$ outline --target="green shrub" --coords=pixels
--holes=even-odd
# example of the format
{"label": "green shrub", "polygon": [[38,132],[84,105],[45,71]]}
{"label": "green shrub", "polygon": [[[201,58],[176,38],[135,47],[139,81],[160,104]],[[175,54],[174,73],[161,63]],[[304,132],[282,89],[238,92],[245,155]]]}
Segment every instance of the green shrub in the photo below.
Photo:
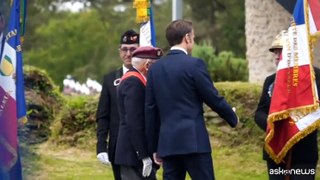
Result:
{"label": "green shrub", "polygon": [[66,98],[64,107],[61,111],[59,115],[58,115],[52,128],[53,132],[52,141],[57,143],[68,144],[72,146],[87,144],[87,140],[95,135],[96,119],[95,120],[98,100],[98,96],[68,96]]}
{"label": "green shrub", "polygon": [[28,122],[25,125],[19,128],[20,139],[22,142],[33,143],[38,143],[47,140],[51,134],[50,127],[63,102],[63,99],[58,87],[53,82],[44,70],[31,66],[25,66],[24,69],[25,93],[26,99]]}
{"label": "green shrub", "polygon": [[211,77],[213,81],[217,82],[226,81],[247,81],[248,79],[248,68],[247,61],[244,59],[239,58],[235,57],[233,53],[228,51],[223,51],[221,52],[217,55],[215,55],[214,49],[209,42],[207,42],[200,45],[195,45],[192,52],[193,56],[203,59],[207,64],[208,70]]}
{"label": "green shrub", "polygon": [[[207,107],[205,105],[205,116],[209,131],[212,136],[219,138],[231,145],[238,145],[244,143],[259,143],[263,142],[263,133],[255,124],[253,118],[256,107],[260,96],[261,86],[256,84],[240,82],[220,82],[215,84],[221,95],[225,97],[230,104],[237,109],[237,113],[240,119],[240,125],[235,129],[230,128],[226,123]],[[67,97],[64,107],[61,111],[54,124],[52,140],[57,143],[75,146],[83,145],[88,146],[88,144],[93,145],[96,141],[94,140],[96,131],[96,126],[95,117],[98,100],[97,96],[92,97],[90,96],[75,96],[73,97]]]}
{"label": "green shrub", "polygon": [[240,120],[240,124],[234,129],[228,126],[226,122],[217,116],[207,115],[212,113],[211,109],[207,107],[205,108],[206,112],[207,122],[211,135],[222,139],[222,141],[229,145],[240,145],[244,143],[256,143],[261,144],[263,141],[264,133],[257,126],[254,121],[254,114],[257,107],[258,102],[260,98],[261,89],[261,85],[249,83],[241,82],[221,82],[213,84],[218,90],[221,96],[224,96],[226,100],[231,106],[236,108],[236,112]]}

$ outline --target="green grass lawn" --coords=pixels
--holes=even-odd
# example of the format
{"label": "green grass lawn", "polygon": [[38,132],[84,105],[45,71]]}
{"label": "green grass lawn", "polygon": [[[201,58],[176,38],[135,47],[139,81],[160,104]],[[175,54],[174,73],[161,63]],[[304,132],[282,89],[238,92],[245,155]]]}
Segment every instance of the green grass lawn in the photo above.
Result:
{"label": "green grass lawn", "polygon": [[213,159],[215,174],[217,180],[225,180],[229,179],[236,180],[267,180],[267,171],[265,163],[261,158],[261,154],[262,150],[256,146],[244,145],[240,146],[231,148],[229,147],[213,147]]}
{"label": "green grass lawn", "polygon": [[26,180],[32,180],[36,179],[43,180],[71,180],[75,179],[79,180],[100,179],[113,179],[111,167],[104,165],[100,164],[96,159],[95,151],[91,150],[80,149],[74,148],[67,148],[56,147],[46,143],[32,148],[32,152],[37,152],[28,157],[24,157],[23,162],[24,171],[24,175]]}
{"label": "green grass lawn", "polygon": [[[28,147],[28,151],[23,153],[24,155],[23,160],[24,176],[26,180],[93,180],[111,180],[113,179],[111,167],[99,163],[96,158],[95,149],[91,146],[86,149],[82,148],[73,148],[57,147],[48,143],[45,143],[37,146]],[[241,145],[237,147],[229,147],[220,145],[217,141],[212,142],[213,150],[213,158],[215,174],[217,180],[267,180],[267,172],[265,163],[261,158],[261,149],[255,145]],[[159,180],[163,179],[161,177],[162,170],[160,169],[157,175]],[[320,179],[319,172],[317,178]],[[191,179],[188,176],[187,179]]]}

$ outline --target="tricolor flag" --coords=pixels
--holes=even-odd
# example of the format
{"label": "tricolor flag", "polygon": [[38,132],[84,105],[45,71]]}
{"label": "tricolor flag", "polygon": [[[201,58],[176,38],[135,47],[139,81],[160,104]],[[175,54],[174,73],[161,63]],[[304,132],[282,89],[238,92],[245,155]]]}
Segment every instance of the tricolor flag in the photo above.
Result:
{"label": "tricolor flag", "polygon": [[152,4],[150,1],[151,0],[135,0],[133,4],[134,4],[134,6],[137,10],[137,15],[136,20],[140,25],[140,37],[139,42],[140,40],[140,46],[156,46],[156,41],[155,32],[154,21],[153,17]]}
{"label": "tricolor flag", "polygon": [[13,0],[11,6],[10,15],[8,24],[6,37],[0,62],[0,180],[18,180],[22,179],[22,174],[19,153],[17,133],[18,125],[18,120],[22,120],[26,119],[26,110],[24,90],[23,66],[20,39],[20,0]]}
{"label": "tricolor flag", "polygon": [[[320,127],[320,113],[318,101],[318,93],[316,88],[314,71],[312,64],[313,55],[311,49],[311,22],[318,18],[320,14],[315,16],[315,12],[319,12],[319,8],[312,13],[311,0],[297,0],[297,2],[293,14],[293,21],[290,26],[285,41],[282,52],[282,60],[278,63],[277,71],[269,113],[268,120],[267,134],[265,140],[265,148],[269,155],[276,163],[280,163],[294,144],[315,130]],[[314,16],[312,21],[311,16]]]}

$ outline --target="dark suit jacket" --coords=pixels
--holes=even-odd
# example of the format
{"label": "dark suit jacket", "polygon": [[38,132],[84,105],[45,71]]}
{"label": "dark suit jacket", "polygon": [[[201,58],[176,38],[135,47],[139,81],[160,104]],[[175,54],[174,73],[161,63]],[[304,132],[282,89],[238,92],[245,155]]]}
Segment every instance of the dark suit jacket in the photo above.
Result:
{"label": "dark suit jacket", "polygon": [[[144,120],[145,122],[144,111],[145,91],[145,87],[139,78],[134,76],[130,76],[122,81],[117,89],[118,101],[118,106],[120,118],[119,134],[116,149],[115,163],[119,165],[134,166],[142,166],[142,158],[147,157],[147,148],[145,134],[145,127]],[[138,71],[132,68],[128,71]]]}
{"label": "dark suit jacket", "polygon": [[[110,163],[114,163],[115,150],[118,133],[119,125],[119,117],[117,105],[116,86],[114,85],[114,81],[122,76],[123,72],[122,67],[118,70],[110,73],[104,76],[103,84],[101,93],[98,106],[96,117],[97,125],[97,154],[101,152],[108,152]],[[107,137],[109,137],[108,140],[108,148],[107,145]]]}
{"label": "dark suit jacket", "polygon": [[[310,134],[303,139],[301,140],[292,147],[292,163],[313,163],[317,162],[318,158],[317,132],[318,131],[314,131],[314,132]],[[273,84],[275,80],[276,74],[272,74],[265,79],[262,92],[258,106],[255,113],[255,121],[258,126],[264,131],[266,131],[267,125],[267,119],[269,111],[270,106],[273,87]],[[316,82],[318,92],[320,92],[320,82],[319,84],[320,76],[320,70],[317,68],[315,68]],[[263,148],[263,159],[270,161],[272,161],[272,160]]]}
{"label": "dark suit jacket", "polygon": [[160,157],[183,154],[198,153],[206,153],[211,152],[209,137],[207,132],[203,115],[203,103],[206,103],[211,109],[215,111],[233,127],[237,125],[237,117],[230,106],[223,97],[219,96],[217,90],[214,86],[204,63],[201,59],[194,58],[179,50],[171,50],[168,54],[152,65],[148,73],[146,92],[146,130],[149,146],[152,152],[157,152]]}

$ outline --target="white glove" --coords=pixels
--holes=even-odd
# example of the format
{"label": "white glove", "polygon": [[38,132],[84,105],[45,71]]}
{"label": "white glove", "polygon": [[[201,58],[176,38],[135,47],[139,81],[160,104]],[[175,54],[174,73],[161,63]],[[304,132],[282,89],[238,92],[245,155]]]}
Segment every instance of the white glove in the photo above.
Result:
{"label": "white glove", "polygon": [[[237,118],[237,122],[236,126],[238,126],[240,121],[240,120],[237,114],[236,114]],[[236,107],[232,107],[232,110],[236,113]]]}
{"label": "white glove", "polygon": [[143,177],[147,177],[151,174],[152,166],[152,161],[150,157],[146,157],[148,158],[144,158],[142,159],[143,163],[143,168],[142,175]]}
{"label": "white glove", "polygon": [[98,160],[103,164],[110,165],[110,160],[109,162],[108,154],[105,152],[101,152],[103,153],[99,153],[97,156]]}

